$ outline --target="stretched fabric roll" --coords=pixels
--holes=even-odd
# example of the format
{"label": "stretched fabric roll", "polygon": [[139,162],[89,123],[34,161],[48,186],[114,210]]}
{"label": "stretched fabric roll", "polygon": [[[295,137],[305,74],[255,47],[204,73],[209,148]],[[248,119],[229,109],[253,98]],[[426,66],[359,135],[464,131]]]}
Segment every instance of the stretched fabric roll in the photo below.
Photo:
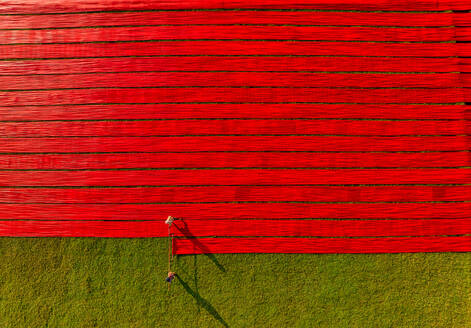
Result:
{"label": "stretched fabric roll", "polygon": [[72,27],[154,25],[210,25],[219,24],[223,25],[236,24],[313,25],[346,26],[352,25],[359,26],[373,26],[436,27],[441,26],[448,27],[453,26],[458,22],[460,26],[469,26],[471,19],[469,13],[440,13],[428,12],[424,13],[356,12],[318,12],[314,13],[307,11],[265,11],[240,10],[236,11],[158,11],[136,12],[106,12],[79,14],[64,14],[20,16],[11,15],[2,17],[0,21],[0,29],[28,29]]}
{"label": "stretched fabric roll", "polygon": [[464,134],[471,125],[471,121],[460,120],[453,121],[445,120],[423,121],[396,121],[344,120],[339,121],[333,120],[225,120],[221,122],[217,120],[179,120],[90,122],[27,122],[3,123],[0,127],[0,134],[4,137],[77,137],[102,136],[106,137],[121,136],[153,136],[194,135],[337,135],[368,136],[402,136],[415,135],[428,136],[446,135],[451,136]]}
{"label": "stretched fabric roll", "polygon": [[25,220],[29,219],[40,220],[113,220],[134,221],[138,220],[157,221],[161,220],[163,213],[171,213],[184,220],[194,220],[259,219],[323,219],[327,218],[336,219],[427,219],[431,218],[442,219],[455,219],[468,218],[471,207],[471,203],[466,202],[448,203],[310,203],[269,203],[224,203],[160,204],[55,204],[0,204],[0,220]]}
{"label": "stretched fabric roll", "polygon": [[262,118],[298,119],[303,118],[367,119],[457,119],[462,120],[470,107],[463,105],[403,105],[381,104],[366,105],[350,104],[219,104],[149,104],[77,105],[49,106],[0,107],[0,114],[6,120],[16,121],[47,120],[62,120],[65,116],[70,120],[80,120],[167,119],[202,119],[247,118],[251,119]]}
{"label": "stretched fabric roll", "polygon": [[0,45],[0,59],[54,58],[95,57],[151,56],[186,56],[190,55],[219,56],[346,56],[368,56],[379,57],[383,56],[402,57],[445,57],[466,56],[470,51],[471,45],[464,43],[381,43],[355,42],[277,41],[162,41],[158,42],[144,42],[134,43],[130,42],[105,44],[101,43],[53,44]]}
{"label": "stretched fabric roll", "polygon": [[471,86],[470,78],[453,73],[428,74],[419,79],[416,74],[341,74],[309,73],[241,72],[189,72],[147,73],[142,72],[138,73],[102,74],[84,75],[79,81],[76,75],[62,75],[52,76],[46,75],[10,76],[0,76],[0,90],[67,89],[116,88],[185,87],[256,87],[325,88],[334,85],[339,88],[452,88],[462,84],[466,87]]}
{"label": "stretched fabric roll", "polygon": [[202,169],[194,170],[190,169],[178,170],[169,169],[151,170],[122,170],[118,171],[106,170],[52,171],[0,171],[0,186],[131,186],[189,186],[212,185],[336,185],[391,184],[465,184],[469,183],[470,168],[443,168],[439,169],[427,168],[425,169]]}
{"label": "stretched fabric roll", "polygon": [[4,106],[53,105],[119,103],[192,103],[288,103],[355,103],[370,104],[374,103],[391,104],[417,104],[421,103],[446,104],[452,104],[466,102],[471,99],[471,95],[461,88],[442,88],[438,90],[430,89],[403,89],[399,92],[395,89],[328,88],[238,88],[211,87],[198,89],[190,87],[172,88],[122,88],[116,89],[112,88],[49,90],[44,90],[0,92],[0,100]]}
{"label": "stretched fabric roll", "polygon": [[301,136],[246,136],[212,136],[148,137],[88,137],[84,138],[62,137],[38,138],[3,138],[0,147],[0,153],[48,153],[52,151],[57,153],[117,152],[202,152],[215,151],[219,152],[250,151],[270,152],[277,151],[356,152],[390,152],[405,151],[409,152],[426,151],[467,151],[469,147],[468,142],[470,138],[464,135],[450,136],[400,136],[396,137],[358,136]]}
{"label": "stretched fabric roll", "polygon": [[410,11],[430,10],[435,11],[439,10],[443,11],[448,10],[471,10],[471,5],[467,0],[401,0],[392,2],[389,0],[331,0],[327,1],[323,0],[296,0],[292,1],[280,0],[238,0],[234,1],[214,0],[174,0],[160,1],[156,0],[146,1],[121,0],[110,2],[99,2],[88,0],[72,0],[65,3],[59,0],[49,0],[45,2],[40,0],[30,0],[26,2],[20,2],[16,0],[8,0],[3,2],[0,8],[0,13],[50,13],[96,11],[127,10],[176,9],[212,9],[251,8],[268,9],[272,8],[281,9],[311,9],[334,10],[398,10],[403,11],[406,9]]}
{"label": "stretched fabric roll", "polygon": [[62,154],[32,154],[0,155],[0,169],[10,169],[21,168],[31,170],[60,170],[127,169],[190,168],[327,168],[352,168],[356,167],[371,168],[398,168],[402,167],[415,168],[464,167],[469,164],[467,151],[454,152],[448,151],[447,152],[379,153],[370,153],[360,152],[356,153],[346,152],[315,153],[307,152],[206,152],[202,155],[201,153],[146,153]]}
{"label": "stretched fabric roll", "polygon": [[[291,72],[307,71],[318,72],[406,72],[411,71],[425,73],[438,72],[442,73],[453,72],[471,72],[471,59],[467,58],[425,57],[318,57],[302,57],[238,56],[234,57],[226,56],[188,56],[176,59],[172,57],[121,57],[66,59],[58,59],[10,60],[0,61],[0,68],[3,75],[32,75],[27,77],[17,76],[15,80],[24,79],[41,79],[45,82],[51,81],[43,76],[36,76],[30,74],[68,74],[91,73],[159,71],[163,72],[192,71],[196,68],[201,71],[220,71],[259,72],[272,71]],[[82,79],[75,79],[77,83],[81,83]],[[199,76],[194,72],[193,77]],[[328,77],[335,78],[335,74]],[[171,83],[174,79],[167,79]],[[161,81],[155,79],[156,84]],[[250,79],[245,81],[251,83]],[[2,77],[3,80],[9,77]],[[53,79],[57,80],[58,76]]]}
{"label": "stretched fabric roll", "polygon": [[[194,220],[186,222],[176,220],[172,228],[172,233],[176,236],[237,236],[253,235],[264,236],[318,236],[333,237],[346,236],[350,237],[359,236],[399,236],[403,235],[414,236],[445,235],[467,234],[471,233],[471,219],[441,219],[439,220],[374,220],[366,221],[354,220],[231,220],[206,221]],[[35,220],[19,221],[0,221],[0,236],[34,236],[49,237],[53,236],[82,237],[117,237],[121,238],[152,237],[164,237],[168,235],[167,227],[160,221],[41,221]]]}
{"label": "stretched fabric roll", "polygon": [[[86,29],[15,30],[0,30],[0,39],[1,44],[71,43],[92,42],[141,41],[170,40],[206,40],[210,39],[217,40],[293,40],[340,41],[386,41],[409,42],[442,42],[455,40],[455,29],[451,27],[431,28],[408,28],[404,29],[383,27],[333,27],[311,26],[264,26],[240,25],[194,26],[182,25],[166,26],[124,27],[113,27]],[[465,38],[470,32],[467,27],[459,29],[458,39]]]}
{"label": "stretched fabric roll", "polygon": [[419,237],[387,238],[207,238],[195,239],[197,238],[184,239],[176,238],[174,246],[174,251],[178,254],[235,253],[348,253],[393,253],[416,252],[471,252],[471,236],[461,236],[459,237]]}
{"label": "stretched fabric roll", "polygon": [[91,204],[171,203],[232,202],[236,201],[243,202],[448,202],[471,201],[471,186],[425,186],[418,186],[263,186],[222,186],[176,187],[100,188],[0,188],[0,203],[8,203]]}

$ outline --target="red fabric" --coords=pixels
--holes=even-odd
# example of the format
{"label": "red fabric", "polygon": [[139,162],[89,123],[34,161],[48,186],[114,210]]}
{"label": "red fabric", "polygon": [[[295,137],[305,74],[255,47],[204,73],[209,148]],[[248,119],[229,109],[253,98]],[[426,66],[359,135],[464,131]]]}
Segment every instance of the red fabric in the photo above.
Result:
{"label": "red fabric", "polygon": [[110,2],[97,2],[93,0],[70,0],[66,2],[59,0],[32,0],[24,2],[13,0],[6,0],[1,3],[0,13],[50,13],[98,11],[125,10],[178,9],[237,9],[241,8],[272,9],[311,9],[334,10],[378,10],[421,11],[470,10],[471,4],[466,0],[398,0],[394,1],[388,0],[282,0],[237,0],[233,1],[221,0],[169,0],[165,1],[155,0],[146,1],[124,0],[117,0]]}
{"label": "red fabric", "polygon": [[85,89],[45,90],[0,92],[0,102],[5,106],[48,105],[59,105],[99,103],[153,103],[156,99],[164,103],[176,103],[180,102],[189,103],[215,103],[219,102],[228,103],[278,103],[282,102],[327,103],[363,103],[367,104],[380,103],[404,103],[408,104],[425,103],[459,103],[471,100],[471,95],[461,88],[442,88],[438,91],[433,89],[401,89],[400,93],[395,89],[320,88],[239,88],[209,87],[196,90],[192,87],[183,87],[179,88],[151,88],[135,89],[131,88],[113,89]]}
{"label": "red fabric", "polygon": [[460,105],[412,105],[372,104],[368,105],[348,104],[252,104],[140,104],[84,105],[44,106],[0,107],[0,114],[6,120],[17,121],[30,120],[32,116],[37,120],[60,120],[66,117],[71,120],[104,120],[119,119],[123,120],[136,119],[196,119],[250,118],[248,119],[263,118],[302,119],[312,118],[339,119],[407,119],[417,120],[426,119],[463,119],[470,110],[470,106]]}
{"label": "red fabric", "polygon": [[0,134],[4,137],[19,137],[96,136],[149,136],[198,135],[292,135],[296,134],[369,136],[397,136],[420,135],[424,136],[431,135],[458,135],[463,134],[471,128],[471,121],[460,120],[408,121],[332,120],[226,120],[222,121],[216,120],[173,120],[116,122],[24,122],[4,123],[0,125]]}
{"label": "red fabric", "polygon": [[233,1],[209,0],[147,1],[31,0],[22,3],[10,0],[1,2],[0,41],[0,236],[149,237],[165,237],[168,232],[164,220],[169,214],[177,218],[172,227],[177,254],[222,253],[351,253],[471,251],[470,106],[471,77],[463,73],[471,73],[471,13],[469,0],[373,0],[295,1],[277,0]]}
{"label": "red fabric", "polygon": [[197,152],[189,153],[140,153],[68,154],[28,154],[0,155],[0,169],[12,169],[21,168],[31,170],[56,170],[65,169],[69,170],[102,169],[147,169],[180,168],[294,168],[352,168],[356,167],[373,168],[433,168],[448,167],[452,168],[468,166],[469,162],[468,152],[463,151],[455,152],[414,152],[410,153],[374,152],[353,152],[347,153],[325,152],[318,153],[304,152],[208,152],[203,154]]}
{"label": "red fabric", "polygon": [[126,187],[102,188],[0,188],[0,203],[41,203],[64,204],[88,204],[93,203],[108,204],[131,203],[170,203],[231,202],[236,199],[241,202],[308,202],[312,201],[323,202],[440,202],[471,201],[471,186],[389,186],[298,186],[211,186],[189,187],[160,187],[130,188]]}
{"label": "red fabric", "polygon": [[104,170],[68,171],[0,171],[0,186],[155,186],[167,186],[232,185],[333,185],[378,184],[467,184],[469,181],[471,169],[467,168],[443,168],[441,169],[236,169],[222,169],[174,170],[170,169],[152,170],[132,170],[116,171]]}
{"label": "red fabric", "polygon": [[467,13],[406,13],[402,13],[380,12],[316,12],[314,17],[311,11],[249,11],[158,11],[136,12],[101,12],[95,13],[38,15],[4,16],[0,22],[0,29],[14,29],[74,27],[104,26],[163,25],[226,24],[273,24],[284,25],[288,24],[295,25],[377,26],[403,26],[408,27],[413,26],[420,27],[455,26],[453,25],[468,26],[471,22],[471,15]]}
{"label": "red fabric", "polygon": [[[171,83],[175,82],[173,76],[186,76],[182,73],[176,75],[176,71],[194,71],[196,66],[200,71],[234,71],[245,72],[245,76],[249,76],[247,72],[260,72],[262,76],[268,74],[263,71],[291,72],[307,71],[318,72],[411,72],[438,72],[442,73],[455,72],[471,72],[471,58],[421,57],[318,57],[303,57],[237,56],[196,56],[179,57],[176,61],[174,57],[117,57],[95,58],[28,60],[0,61],[0,68],[3,75],[52,74],[102,73],[117,72],[156,71],[162,76],[170,75],[161,72],[172,71],[172,78],[167,78],[166,82]],[[52,80],[42,76],[31,75],[33,76],[2,77],[3,80],[32,82],[37,80],[47,84]],[[93,80],[95,75],[83,76],[73,82],[78,84]],[[385,76],[371,74],[362,76],[393,79],[389,75]],[[218,76],[217,73],[206,72],[201,76]],[[70,78],[57,75],[53,81]],[[415,79],[419,82],[427,83],[427,79]],[[327,76],[336,79],[336,75],[331,74]],[[198,74],[193,73],[193,77],[198,78]],[[246,83],[252,83],[251,79],[247,79]],[[153,81],[157,84],[162,82],[158,80]],[[106,78],[103,73],[100,78]],[[457,77],[462,77],[461,75],[453,74]],[[219,81],[211,81],[222,83],[223,79]],[[367,81],[359,81],[363,83],[370,83]],[[136,83],[140,81],[126,81]]]}
{"label": "red fabric", "polygon": [[0,220],[25,220],[29,219],[42,220],[162,220],[162,213],[170,213],[176,217],[185,220],[265,219],[416,219],[426,219],[431,218],[446,219],[469,218],[471,203],[467,202],[449,203],[260,203],[220,203],[162,204],[34,204],[0,204]]}
{"label": "red fabric", "polygon": [[431,237],[377,238],[217,238],[185,239],[176,239],[174,244],[176,252],[180,254],[228,253],[344,253],[393,253],[416,252],[471,252],[471,236],[461,236],[459,237]]}
{"label": "red fabric", "polygon": [[[304,136],[300,135],[280,136],[260,136],[200,136],[160,137],[94,137],[80,138],[62,137],[40,138],[36,139],[28,138],[3,138],[0,144],[0,153],[49,153],[52,149],[53,153],[102,152],[201,152],[215,151],[219,152],[240,151],[280,152],[287,151],[342,152],[366,152],[381,151],[386,152],[409,151],[467,151],[469,147],[469,137],[461,135],[449,136],[414,136],[380,137],[372,136],[368,137],[356,136]],[[199,155],[205,158],[205,153]]]}
{"label": "red fabric", "polygon": [[453,27],[429,28],[409,28],[349,27],[301,26],[272,26],[232,25],[204,26],[173,25],[175,26],[114,27],[86,29],[14,30],[0,30],[0,38],[3,44],[57,43],[69,43],[92,42],[166,40],[198,40],[202,39],[225,40],[305,40],[328,41],[388,41],[392,39],[399,42],[433,42],[460,40],[469,36],[468,28],[462,28],[457,30]]}
{"label": "red fabric", "polygon": [[[448,235],[471,234],[471,219],[437,219],[433,220],[203,220],[175,221],[171,230],[173,235],[178,237],[231,236],[296,236],[341,237],[388,236],[429,236]],[[50,237],[54,236],[81,237],[117,237],[121,238],[152,237],[164,237],[168,235],[167,226],[161,221],[55,221],[45,220],[39,221],[17,221],[0,221],[0,236],[10,236],[13,232],[14,236]],[[181,252],[180,245],[187,245],[182,239],[177,240],[177,251]],[[239,252],[236,247],[233,252]]]}
{"label": "red fabric", "polygon": [[[418,79],[416,74],[342,74],[306,73],[292,72],[288,73],[262,72],[160,72],[156,73],[129,73],[111,74],[107,73],[87,74],[78,79],[76,75],[59,75],[52,79],[42,75],[14,76],[0,76],[0,90],[64,89],[77,88],[121,88],[184,87],[188,86],[201,87],[283,87],[303,88],[307,87],[324,88],[334,85],[338,88],[425,88],[450,88],[464,86],[471,86],[471,78],[454,73],[427,74],[424,78]],[[317,92],[313,89],[312,94]]]}
{"label": "red fabric", "polygon": [[209,56],[234,55],[289,56],[372,56],[415,57],[442,57],[465,56],[470,53],[471,44],[462,43],[379,43],[357,42],[327,42],[305,41],[300,42],[286,41],[161,41],[159,42],[139,42],[113,43],[112,47],[105,43],[80,43],[72,45],[68,44],[52,44],[0,45],[0,58],[5,59],[51,58],[100,57],[147,56],[171,56],[204,55]]}

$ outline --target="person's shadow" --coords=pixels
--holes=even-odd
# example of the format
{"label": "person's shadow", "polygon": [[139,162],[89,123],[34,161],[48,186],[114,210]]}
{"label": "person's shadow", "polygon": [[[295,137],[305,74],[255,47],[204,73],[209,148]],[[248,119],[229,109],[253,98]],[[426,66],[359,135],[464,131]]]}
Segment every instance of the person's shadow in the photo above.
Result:
{"label": "person's shadow", "polygon": [[187,293],[194,297],[200,306],[202,307],[218,321],[225,327],[229,327],[229,326],[225,321],[219,314],[215,308],[205,299],[196,291],[191,288],[177,273],[176,277]]}
{"label": "person's shadow", "polygon": [[[190,294],[196,300],[198,305],[202,307],[210,314],[220,323],[225,327],[230,327],[227,323],[220,315],[214,307],[205,299],[200,295],[198,291],[197,263],[196,254],[195,256],[193,265],[194,267],[194,271],[193,275],[195,288],[193,289],[178,274],[175,275],[177,279],[189,295]],[[189,237],[196,247],[202,249],[205,256],[207,256],[218,268],[221,272],[226,272],[226,269],[224,268],[213,254],[209,253],[205,246],[195,238],[188,229],[186,224],[183,220],[179,219],[177,220],[174,225],[185,237]]]}

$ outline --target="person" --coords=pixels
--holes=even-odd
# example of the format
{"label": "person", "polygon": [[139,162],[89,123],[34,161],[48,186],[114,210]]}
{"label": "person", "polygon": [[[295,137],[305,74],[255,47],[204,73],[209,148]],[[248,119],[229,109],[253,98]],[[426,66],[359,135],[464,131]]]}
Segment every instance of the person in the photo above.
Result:
{"label": "person", "polygon": [[168,275],[165,280],[169,283],[173,283],[171,282],[173,281],[175,277],[175,273],[170,271],[169,270]]}

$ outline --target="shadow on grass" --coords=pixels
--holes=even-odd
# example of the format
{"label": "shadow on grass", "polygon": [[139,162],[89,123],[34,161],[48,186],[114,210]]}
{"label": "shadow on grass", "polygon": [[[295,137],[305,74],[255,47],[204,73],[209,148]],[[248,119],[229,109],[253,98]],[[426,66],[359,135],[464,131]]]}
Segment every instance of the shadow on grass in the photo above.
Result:
{"label": "shadow on grass", "polygon": [[229,327],[228,325],[223,318],[222,318],[214,307],[196,291],[191,288],[177,273],[176,277],[180,283],[186,291],[188,293],[193,297],[195,298],[199,305],[200,305],[210,314],[225,327]]}
{"label": "shadow on grass", "polygon": [[214,254],[211,253],[208,248],[201,243],[189,230],[185,221],[181,219],[177,219],[174,223],[175,228],[177,229],[186,237],[193,243],[194,247],[200,249],[204,255],[208,257],[216,266],[221,272],[226,272],[226,270],[222,264],[218,261]]}

